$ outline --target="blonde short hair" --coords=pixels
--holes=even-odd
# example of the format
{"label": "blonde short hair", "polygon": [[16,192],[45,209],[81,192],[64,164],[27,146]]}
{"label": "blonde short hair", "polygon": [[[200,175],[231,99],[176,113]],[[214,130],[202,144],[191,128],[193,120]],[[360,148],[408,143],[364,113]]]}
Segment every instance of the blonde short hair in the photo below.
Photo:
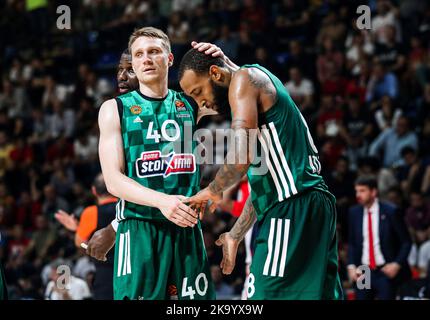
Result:
{"label": "blonde short hair", "polygon": [[131,47],[134,42],[140,37],[146,37],[162,39],[164,47],[168,50],[169,54],[171,52],[171,48],[170,41],[166,33],[165,34],[162,30],[152,27],[142,27],[144,28],[137,29],[132,33],[129,39],[128,47],[131,55]]}

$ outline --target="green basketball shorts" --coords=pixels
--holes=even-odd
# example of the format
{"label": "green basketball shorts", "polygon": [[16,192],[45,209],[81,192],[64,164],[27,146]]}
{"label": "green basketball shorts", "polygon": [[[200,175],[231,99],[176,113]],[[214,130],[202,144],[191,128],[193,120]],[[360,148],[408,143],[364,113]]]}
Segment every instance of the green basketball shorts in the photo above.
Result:
{"label": "green basketball shorts", "polygon": [[338,270],[338,262],[336,228],[336,218],[335,199],[331,194],[317,190],[309,190],[301,195],[279,203],[270,209],[259,223],[260,230],[256,242],[255,252],[248,279],[246,284],[248,299],[257,300],[267,299],[300,300],[342,299],[343,295]]}
{"label": "green basketball shorts", "polygon": [[170,299],[191,300],[215,299],[215,292],[211,277],[200,224],[192,228],[182,228],[169,221],[158,221],[127,219],[119,223],[116,238],[114,272],[114,300],[128,299],[135,300],[166,300]]}

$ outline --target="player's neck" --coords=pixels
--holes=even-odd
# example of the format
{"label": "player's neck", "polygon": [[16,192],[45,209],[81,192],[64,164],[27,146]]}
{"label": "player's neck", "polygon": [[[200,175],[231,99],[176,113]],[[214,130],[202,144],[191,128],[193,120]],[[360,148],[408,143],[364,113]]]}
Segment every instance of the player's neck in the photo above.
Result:
{"label": "player's neck", "polygon": [[168,89],[167,82],[162,81],[162,82],[155,83],[151,84],[145,84],[139,83],[139,89],[142,94],[148,97],[155,98],[162,98],[166,97],[168,93]]}

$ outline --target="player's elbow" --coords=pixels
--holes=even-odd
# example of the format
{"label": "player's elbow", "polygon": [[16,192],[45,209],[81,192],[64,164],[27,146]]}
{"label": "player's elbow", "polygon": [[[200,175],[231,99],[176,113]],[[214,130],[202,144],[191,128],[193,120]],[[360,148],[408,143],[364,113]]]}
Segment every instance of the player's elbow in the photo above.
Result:
{"label": "player's elbow", "polygon": [[114,183],[107,183],[107,180],[106,182],[106,188],[109,194],[111,194],[113,196],[120,198],[120,195],[118,194],[119,190],[118,189],[115,185]]}
{"label": "player's elbow", "polygon": [[117,197],[119,197],[118,194],[120,188],[118,186],[118,181],[116,181],[115,177],[109,174],[105,174],[104,177],[104,178],[106,189],[110,195]]}

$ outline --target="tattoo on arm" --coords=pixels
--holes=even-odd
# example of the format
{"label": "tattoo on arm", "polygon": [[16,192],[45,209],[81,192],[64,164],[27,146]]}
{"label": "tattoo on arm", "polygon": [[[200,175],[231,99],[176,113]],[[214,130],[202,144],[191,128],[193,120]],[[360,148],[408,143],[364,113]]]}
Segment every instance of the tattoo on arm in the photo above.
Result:
{"label": "tattoo on arm", "polygon": [[239,166],[234,164],[224,164],[217,173],[215,179],[209,185],[209,189],[212,193],[217,194],[221,193],[229,187],[238,182],[247,171],[248,167],[245,168],[243,165]]}
{"label": "tattoo on arm", "polygon": [[231,230],[229,232],[233,239],[240,241],[242,240],[247,232],[252,226],[256,220],[256,213],[251,200],[251,195],[249,195],[244,207],[243,211]]}
{"label": "tattoo on arm", "polygon": [[262,75],[251,69],[250,68],[249,80],[252,85],[258,89],[262,89],[264,94],[269,95],[271,99],[275,102],[276,100],[276,90],[270,79],[269,79],[267,75]]}
{"label": "tattoo on arm", "polygon": [[217,194],[220,193],[239,181],[248,170],[250,163],[252,148],[250,145],[254,142],[249,140],[250,134],[250,129],[243,128],[239,124],[245,121],[238,119],[233,121],[232,127],[235,129],[233,139],[223,165],[218,171],[214,180],[209,185],[209,190],[213,193]]}

